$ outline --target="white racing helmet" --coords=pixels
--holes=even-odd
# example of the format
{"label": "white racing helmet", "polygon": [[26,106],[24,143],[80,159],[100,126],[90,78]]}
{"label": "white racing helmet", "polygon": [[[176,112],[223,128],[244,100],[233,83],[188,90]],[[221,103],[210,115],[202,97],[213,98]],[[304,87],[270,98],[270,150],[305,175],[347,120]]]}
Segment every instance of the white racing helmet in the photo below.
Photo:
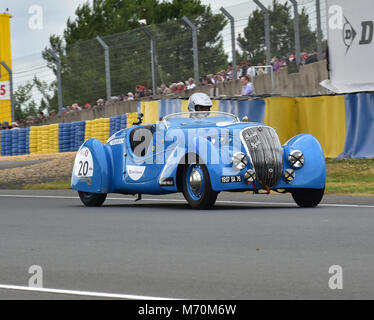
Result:
{"label": "white racing helmet", "polygon": [[209,110],[213,105],[213,104],[210,98],[207,94],[203,93],[195,93],[190,96],[188,104],[188,108],[189,112],[194,112],[199,111],[199,108],[200,106],[205,107],[209,107]]}

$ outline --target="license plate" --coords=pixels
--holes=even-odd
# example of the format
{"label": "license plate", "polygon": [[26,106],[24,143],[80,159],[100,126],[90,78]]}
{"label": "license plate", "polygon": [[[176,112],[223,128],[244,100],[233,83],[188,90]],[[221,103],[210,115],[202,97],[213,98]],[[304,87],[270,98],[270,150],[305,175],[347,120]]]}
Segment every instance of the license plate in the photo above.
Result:
{"label": "license plate", "polygon": [[242,177],[240,176],[222,176],[221,179],[221,183],[231,183],[242,182]]}

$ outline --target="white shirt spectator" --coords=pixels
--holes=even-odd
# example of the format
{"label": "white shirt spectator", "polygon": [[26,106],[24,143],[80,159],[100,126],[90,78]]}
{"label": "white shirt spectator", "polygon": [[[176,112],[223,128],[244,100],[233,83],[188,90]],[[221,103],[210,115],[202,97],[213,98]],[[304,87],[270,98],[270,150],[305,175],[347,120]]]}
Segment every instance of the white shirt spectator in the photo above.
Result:
{"label": "white shirt spectator", "polygon": [[189,84],[187,87],[187,90],[191,90],[195,88],[196,86],[196,84],[195,83],[191,83],[193,84]]}

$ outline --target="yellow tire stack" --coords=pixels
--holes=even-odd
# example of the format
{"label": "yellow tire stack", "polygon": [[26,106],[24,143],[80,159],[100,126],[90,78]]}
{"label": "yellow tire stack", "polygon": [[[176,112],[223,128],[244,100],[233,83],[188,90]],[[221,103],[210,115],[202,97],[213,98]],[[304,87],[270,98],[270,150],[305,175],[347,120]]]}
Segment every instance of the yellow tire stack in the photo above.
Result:
{"label": "yellow tire stack", "polygon": [[59,129],[58,124],[53,124],[51,125],[30,127],[30,154],[42,154],[59,153],[59,148],[58,139]]}
{"label": "yellow tire stack", "polygon": [[137,123],[138,121],[138,113],[136,112],[134,113],[128,113],[127,116],[127,128],[132,127],[133,125],[133,123]]}
{"label": "yellow tire stack", "polygon": [[86,125],[85,140],[87,140],[91,138],[94,138],[100,141],[104,144],[106,143],[109,137],[110,125],[110,118],[100,118],[94,120],[86,121]]}
{"label": "yellow tire stack", "polygon": [[47,149],[47,153],[58,153],[59,151],[59,138],[58,140],[59,132],[59,125],[57,124],[52,124],[47,126],[46,133],[48,136]]}
{"label": "yellow tire stack", "polygon": [[38,140],[41,141],[41,146],[39,151],[38,149],[38,153],[43,154],[47,154],[49,149],[49,130],[48,126],[41,126],[38,133]]}
{"label": "yellow tire stack", "polygon": [[[30,154],[37,154],[41,149],[41,143],[39,143],[39,131],[40,127],[35,126],[31,126],[33,127],[30,127],[30,135],[29,140],[30,138],[29,144]],[[40,148],[39,146],[40,144]]]}

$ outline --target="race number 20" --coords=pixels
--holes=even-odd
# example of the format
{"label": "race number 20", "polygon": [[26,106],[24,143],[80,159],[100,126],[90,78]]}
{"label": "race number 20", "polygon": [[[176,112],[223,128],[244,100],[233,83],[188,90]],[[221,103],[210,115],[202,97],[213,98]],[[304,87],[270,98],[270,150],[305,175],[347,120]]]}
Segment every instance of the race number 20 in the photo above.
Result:
{"label": "race number 20", "polygon": [[93,175],[94,169],[94,165],[92,155],[89,149],[85,147],[78,151],[75,161],[74,168],[74,175],[80,178],[83,177],[92,177]]}

